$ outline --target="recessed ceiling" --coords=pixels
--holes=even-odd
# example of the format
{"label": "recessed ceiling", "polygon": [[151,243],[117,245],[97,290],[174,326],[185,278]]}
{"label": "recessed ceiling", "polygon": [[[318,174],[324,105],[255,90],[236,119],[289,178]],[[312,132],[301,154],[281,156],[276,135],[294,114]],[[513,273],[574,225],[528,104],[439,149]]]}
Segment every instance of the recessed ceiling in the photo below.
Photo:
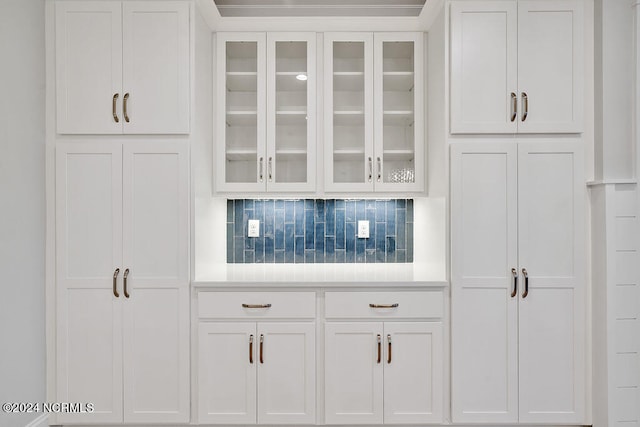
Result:
{"label": "recessed ceiling", "polygon": [[376,16],[418,16],[421,12],[426,0],[214,0],[219,12],[222,17],[267,17],[308,16],[312,17],[323,16],[361,16],[365,17]]}

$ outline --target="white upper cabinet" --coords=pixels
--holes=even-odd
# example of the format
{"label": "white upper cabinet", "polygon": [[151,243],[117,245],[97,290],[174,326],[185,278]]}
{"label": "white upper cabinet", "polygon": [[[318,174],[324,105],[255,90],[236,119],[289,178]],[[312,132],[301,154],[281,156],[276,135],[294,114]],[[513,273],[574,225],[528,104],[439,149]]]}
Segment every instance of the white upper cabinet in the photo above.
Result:
{"label": "white upper cabinet", "polygon": [[583,3],[576,0],[503,0],[499,1],[452,1],[450,12],[450,133],[578,133],[583,131],[583,85],[584,53],[583,30]]}
{"label": "white upper cabinet", "polygon": [[57,132],[61,134],[178,134],[189,132],[190,109],[190,3],[178,1],[132,1],[128,2],[112,1],[57,1],[56,6],[56,98]]}
{"label": "white upper cabinet", "polygon": [[316,37],[315,33],[218,33],[216,55],[217,164],[216,187],[219,191],[284,191],[315,191],[316,163]]}
{"label": "white upper cabinet", "polygon": [[325,185],[328,192],[352,191],[422,191],[424,187],[424,112],[423,33],[357,33],[326,33],[324,39],[324,63]]}

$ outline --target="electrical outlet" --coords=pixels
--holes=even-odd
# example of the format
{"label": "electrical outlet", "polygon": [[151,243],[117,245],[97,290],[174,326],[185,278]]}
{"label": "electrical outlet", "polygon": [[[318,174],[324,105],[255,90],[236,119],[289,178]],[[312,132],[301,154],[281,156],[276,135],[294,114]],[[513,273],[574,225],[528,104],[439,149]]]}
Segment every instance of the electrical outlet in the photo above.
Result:
{"label": "electrical outlet", "polygon": [[360,238],[369,238],[369,221],[365,220],[362,220],[358,221],[358,232],[357,237]]}
{"label": "electrical outlet", "polygon": [[259,237],[260,220],[248,220],[248,237]]}

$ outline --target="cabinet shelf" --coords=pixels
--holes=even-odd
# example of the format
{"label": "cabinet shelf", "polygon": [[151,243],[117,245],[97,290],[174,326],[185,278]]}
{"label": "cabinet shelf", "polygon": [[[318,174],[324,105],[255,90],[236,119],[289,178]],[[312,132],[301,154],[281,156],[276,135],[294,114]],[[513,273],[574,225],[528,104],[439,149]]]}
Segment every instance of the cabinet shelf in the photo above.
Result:
{"label": "cabinet shelf", "polygon": [[245,161],[252,160],[256,159],[257,155],[257,150],[245,149],[236,149],[232,150],[226,150],[226,159],[232,161]]}
{"label": "cabinet shelf", "polygon": [[333,151],[334,161],[361,161],[364,157],[364,149],[342,149]]}
{"label": "cabinet shelf", "polygon": [[232,91],[255,92],[257,89],[257,72],[226,72],[226,84],[227,90]]}
{"label": "cabinet shelf", "polygon": [[339,125],[348,126],[362,125],[364,122],[364,110],[342,110],[340,111],[334,111],[334,125],[341,126]]}
{"label": "cabinet shelf", "polygon": [[399,71],[395,72],[383,72],[383,86],[385,91],[396,91],[407,92],[412,90],[414,85],[414,72],[410,71]]}
{"label": "cabinet shelf", "polygon": [[226,122],[227,126],[256,126],[257,120],[257,111],[249,110],[231,110],[226,112]]}
{"label": "cabinet shelf", "polygon": [[307,75],[307,71],[298,71],[296,72],[276,72],[276,87],[278,92],[284,91],[291,92],[306,92],[307,88],[307,80],[298,80],[297,76],[302,74]]}
{"label": "cabinet shelf", "polygon": [[286,109],[288,110],[280,110],[276,111],[276,125],[302,125],[306,122],[307,118],[307,112],[304,110]]}
{"label": "cabinet shelf", "polygon": [[384,118],[384,125],[395,126],[405,126],[413,124],[414,120],[414,115],[413,111],[409,110],[386,110],[383,112]]}
{"label": "cabinet shelf", "polygon": [[392,150],[383,150],[384,161],[410,161],[414,160],[415,156],[414,150],[404,149],[400,149],[396,150],[392,149]]}
{"label": "cabinet shelf", "polygon": [[357,91],[361,92],[364,87],[364,72],[334,72],[333,77],[333,86],[335,91]]}

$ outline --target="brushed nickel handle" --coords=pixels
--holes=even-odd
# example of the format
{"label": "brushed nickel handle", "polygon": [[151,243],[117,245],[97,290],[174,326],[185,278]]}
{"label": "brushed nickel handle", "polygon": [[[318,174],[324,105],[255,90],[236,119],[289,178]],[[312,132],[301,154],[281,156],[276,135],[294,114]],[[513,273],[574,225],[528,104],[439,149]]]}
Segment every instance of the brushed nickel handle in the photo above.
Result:
{"label": "brushed nickel handle", "polygon": [[382,171],[382,165],[381,158],[379,157],[377,157],[377,182],[379,182],[381,181]]}
{"label": "brushed nickel handle", "polygon": [[273,177],[272,171],[273,167],[273,158],[271,157],[269,157],[268,162],[268,178],[269,182],[271,182]]}
{"label": "brushed nickel handle", "polygon": [[259,182],[263,182],[263,165],[264,161],[263,157],[260,157],[259,160]]}
{"label": "brushed nickel handle", "polygon": [[388,354],[387,363],[390,364],[392,360],[392,344],[391,335],[389,334],[387,335],[388,347]]}
{"label": "brushed nickel handle", "polygon": [[527,119],[528,113],[528,107],[529,105],[527,93],[523,92],[521,94],[523,105],[523,114],[521,120],[523,122]]}
{"label": "brushed nickel handle", "polygon": [[526,269],[524,268],[523,267],[522,272],[524,279],[524,291],[522,295],[522,297],[523,299],[527,297],[529,292],[529,282],[528,273]]}
{"label": "brushed nickel handle", "polygon": [[510,121],[513,122],[516,120],[517,114],[517,97],[516,93],[512,92],[511,91],[510,97],[511,95],[511,116]]}
{"label": "brushed nickel handle", "polygon": [[379,334],[377,334],[377,364],[380,364],[381,362],[381,335]]}
{"label": "brushed nickel handle", "polygon": [[518,279],[518,274],[516,269],[512,267],[511,271],[513,279],[513,289],[511,295],[512,298],[516,296],[517,295]]}
{"label": "brushed nickel handle", "polygon": [[253,364],[253,346],[254,336],[252,333],[249,338],[249,363],[252,364]]}
{"label": "brushed nickel handle", "polygon": [[262,333],[260,336],[259,359],[259,360],[262,365],[264,363],[263,356],[264,339],[264,335]]}
{"label": "brushed nickel handle", "polygon": [[119,297],[119,293],[117,291],[117,277],[120,271],[119,267],[118,269],[117,267],[113,275],[113,295],[117,298]]}
{"label": "brushed nickel handle", "polygon": [[127,268],[124,273],[123,280],[123,284],[124,294],[126,298],[129,298],[130,296],[128,292],[127,285],[127,280],[129,272],[129,269]]}
{"label": "brushed nickel handle", "polygon": [[119,123],[119,118],[117,115],[116,106],[119,95],[120,94],[116,93],[113,95],[112,102],[112,114],[113,118],[116,123]]}
{"label": "brushed nickel handle", "polygon": [[372,181],[373,173],[373,164],[372,157],[368,157],[369,171],[368,178],[368,182],[370,182]]}
{"label": "brushed nickel handle", "polygon": [[129,123],[130,121],[127,108],[128,104],[127,104],[130,94],[126,92],[123,98],[123,114],[126,122]]}
{"label": "brushed nickel handle", "polygon": [[265,308],[269,308],[273,305],[271,304],[249,304],[243,303],[242,306],[244,308],[256,309]]}
{"label": "brushed nickel handle", "polygon": [[378,304],[370,303],[369,306],[371,308],[382,308],[386,309],[397,308],[399,305],[399,303],[387,304]]}

